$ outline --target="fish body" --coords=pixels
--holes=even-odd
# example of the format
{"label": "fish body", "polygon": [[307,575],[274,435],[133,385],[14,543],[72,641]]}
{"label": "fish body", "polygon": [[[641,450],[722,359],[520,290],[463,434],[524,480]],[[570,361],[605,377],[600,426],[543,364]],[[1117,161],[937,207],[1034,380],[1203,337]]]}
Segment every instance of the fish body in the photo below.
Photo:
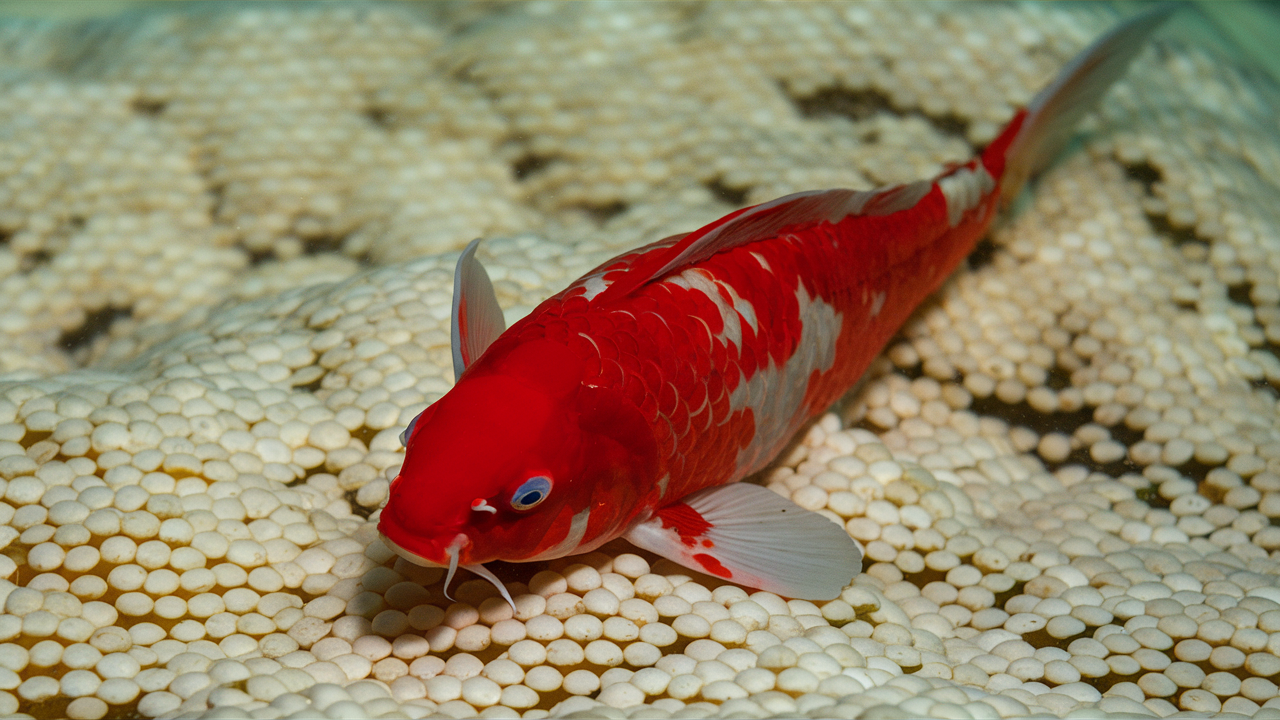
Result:
{"label": "fish body", "polygon": [[1126,67],[1138,42],[1169,14],[1164,8],[1125,22],[1085,51],[976,158],[928,180],[871,191],[830,190],[801,193],[734,212],[690,234],[668,238],[612,259],[579,279],[504,331],[491,287],[470,246],[459,261],[455,284],[455,388],[417,417],[406,432],[407,456],[378,526],[389,546],[416,563],[472,569],[499,584],[481,565],[491,560],[534,561],[587,552],[618,536],[710,575],[790,596],[823,599],[834,597],[861,568],[861,553],[842,527],[752,484],[734,484],[766,466],[808,420],[825,410],[856,382],[913,310],[949,276],[989,228],[1000,206],[1063,145],[1077,119]]}

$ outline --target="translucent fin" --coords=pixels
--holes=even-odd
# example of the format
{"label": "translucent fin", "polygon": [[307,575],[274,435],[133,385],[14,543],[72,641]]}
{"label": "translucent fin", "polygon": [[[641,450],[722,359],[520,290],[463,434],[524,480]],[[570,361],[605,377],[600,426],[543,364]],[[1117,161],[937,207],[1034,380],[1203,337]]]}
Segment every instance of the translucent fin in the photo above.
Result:
{"label": "translucent fin", "polygon": [[1017,195],[1025,181],[1046,167],[1065,146],[1083,115],[1093,108],[1114,82],[1124,74],[1131,62],[1144,47],[1146,38],[1179,7],[1177,3],[1166,3],[1126,20],[1095,41],[1065,66],[1055,79],[1035,96],[1029,105],[1020,129],[1008,149],[1003,181],[1003,199],[1006,204]]}
{"label": "translucent fin", "polygon": [[495,575],[481,564],[464,565],[463,567],[488,581],[498,589],[502,596],[509,604],[515,612],[516,607],[512,598],[505,586]]}
{"label": "translucent fin", "polygon": [[911,208],[930,191],[932,184],[929,180],[868,191],[841,189],[810,191],[792,194],[729,214],[687,235],[667,251],[631,268],[629,272],[597,296],[596,303],[606,303],[625,296],[637,288],[671,274],[714,255],[748,243],[775,237],[790,228],[824,221],[834,223],[852,215],[884,215]]}
{"label": "translucent fin", "polygon": [[455,271],[451,333],[451,341],[455,378],[460,378],[463,372],[505,329],[505,320],[487,273],[474,255],[481,239],[477,238],[464,249],[458,260]]}
{"label": "translucent fin", "polygon": [[409,438],[412,436],[418,421],[426,411],[424,408],[424,411],[420,413],[413,418],[411,420],[399,436],[399,439],[402,445],[407,448]]}
{"label": "translucent fin", "polygon": [[817,513],[807,511],[765,488],[748,483],[734,483],[693,493],[680,503],[660,509],[653,518],[632,528],[625,536],[632,543],[690,568],[734,582],[790,597],[811,600],[835,599],[861,570],[862,553],[843,528]]}

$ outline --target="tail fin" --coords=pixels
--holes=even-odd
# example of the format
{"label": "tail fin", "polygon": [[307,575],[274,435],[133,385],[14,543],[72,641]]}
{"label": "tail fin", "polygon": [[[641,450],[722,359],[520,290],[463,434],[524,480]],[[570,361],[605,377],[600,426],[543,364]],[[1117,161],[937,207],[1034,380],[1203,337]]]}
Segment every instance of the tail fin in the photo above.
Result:
{"label": "tail fin", "polygon": [[[1008,130],[1017,128],[1005,154],[1004,172],[1002,178],[1002,201],[1006,206],[1019,192],[1027,179],[1045,168],[1066,145],[1081,117],[1095,105],[1117,79],[1124,74],[1132,60],[1144,47],[1146,38],[1178,8],[1178,3],[1164,3],[1123,22],[1099,38],[1067,64],[1054,80],[1036,95],[1025,110],[1019,125],[1017,118]],[[998,140],[992,144],[992,150],[1004,144]]]}

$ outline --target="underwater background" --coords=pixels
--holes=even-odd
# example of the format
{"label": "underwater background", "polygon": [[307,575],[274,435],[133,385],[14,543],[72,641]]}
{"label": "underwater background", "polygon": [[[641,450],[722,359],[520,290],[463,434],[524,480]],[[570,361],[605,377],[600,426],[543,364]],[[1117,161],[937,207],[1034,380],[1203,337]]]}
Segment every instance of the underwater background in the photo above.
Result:
{"label": "underwater background", "polygon": [[911,182],[969,158],[1073,55],[1136,6],[1050,3],[92,3],[0,3],[0,713],[44,717],[665,717],[995,717],[1205,714],[1280,717],[1280,358],[1280,141],[1275,4],[1221,3],[1186,8],[1168,24],[1081,129],[1081,140],[1034,185],[948,284],[919,310],[849,398],[813,426],[757,481],[843,525],[866,551],[865,572],[836,600],[817,604],[734,587],[617,542],[589,555],[495,568],[517,599],[514,612],[483,579],[469,578],[444,598],[441,571],[408,565],[377,540],[376,516],[404,456],[397,437],[409,419],[453,384],[448,321],[456,252],[475,236],[509,323],[609,256],[793,191]]}

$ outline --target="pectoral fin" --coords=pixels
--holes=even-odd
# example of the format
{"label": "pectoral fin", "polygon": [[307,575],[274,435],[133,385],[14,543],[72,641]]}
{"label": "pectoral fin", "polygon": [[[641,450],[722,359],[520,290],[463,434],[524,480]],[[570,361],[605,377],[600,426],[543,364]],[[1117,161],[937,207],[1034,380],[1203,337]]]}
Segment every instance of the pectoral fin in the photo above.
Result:
{"label": "pectoral fin", "polygon": [[817,513],[807,511],[761,486],[743,483],[734,483],[693,493],[678,503],[660,509],[651,519],[634,527],[624,536],[632,543],[688,567],[733,582],[790,597],[812,600],[835,599],[861,570],[862,553],[843,528]]}

